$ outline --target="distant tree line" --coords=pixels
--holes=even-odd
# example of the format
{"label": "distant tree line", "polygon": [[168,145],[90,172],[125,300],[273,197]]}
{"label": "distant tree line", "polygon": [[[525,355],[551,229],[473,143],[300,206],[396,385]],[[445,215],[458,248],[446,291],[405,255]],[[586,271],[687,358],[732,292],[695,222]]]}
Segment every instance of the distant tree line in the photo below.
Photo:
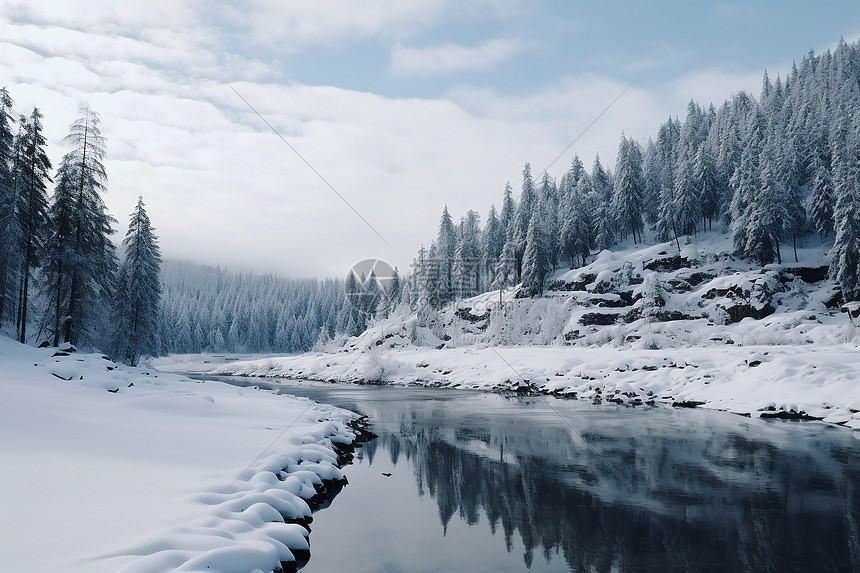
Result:
{"label": "distant tree line", "polygon": [[445,206],[435,240],[418,251],[415,268],[405,291],[415,300],[428,300],[435,306],[490,290],[522,283],[521,295],[541,295],[548,274],[564,265],[572,269],[587,263],[591,254],[630,238],[638,244],[647,225],[659,241],[675,241],[721,224],[730,230],[737,255],[763,264],[781,263],[787,251],[795,259],[798,243],[814,232],[824,241],[832,238],[830,274],[840,287],[844,300],[860,300],[860,46],[840,41],[835,50],[816,55],[810,52],[785,77],[772,81],[765,72],[759,99],[741,91],[716,109],[689,102],[684,121],[670,117],[644,145],[621,135],[614,172],[606,169],[597,155],[589,172],[577,156],[558,181],[545,171],[535,176],[526,162],[520,196],[514,200],[511,184],[505,186],[500,210],[492,205],[482,228],[479,213],[471,210],[456,224]]}
{"label": "distant tree line", "polygon": [[159,353],[238,352],[304,352],[341,334],[358,335],[365,329],[370,315],[346,299],[344,281],[339,279],[290,279],[269,274],[243,273],[185,263],[167,262],[163,268],[163,309],[159,326]]}

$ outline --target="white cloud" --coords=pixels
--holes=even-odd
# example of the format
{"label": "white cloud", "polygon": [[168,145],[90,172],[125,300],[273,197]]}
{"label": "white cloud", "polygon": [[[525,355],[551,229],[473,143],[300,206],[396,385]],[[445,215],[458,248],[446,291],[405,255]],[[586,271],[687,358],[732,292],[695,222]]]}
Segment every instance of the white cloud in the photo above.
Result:
{"label": "white cloud", "polygon": [[286,49],[310,43],[338,42],[344,39],[374,36],[394,38],[404,38],[433,22],[448,6],[450,0],[371,0],[358,3],[352,0],[329,0],[322,2],[315,0],[245,0],[236,8],[235,15],[250,32],[255,41],[260,43],[275,42]]}
{"label": "white cloud", "polygon": [[523,44],[516,40],[502,38],[492,40],[473,47],[451,44],[422,48],[414,48],[397,45],[392,48],[389,71],[397,75],[423,75],[440,74],[455,71],[481,70],[493,67],[523,48]]}
{"label": "white cloud", "polygon": [[[38,45],[31,39],[29,49],[4,43],[0,70],[19,109],[39,105],[45,113],[51,157],[56,165],[65,149],[60,142],[80,102],[87,101],[102,114],[103,133],[108,137],[109,209],[120,222],[121,235],[137,195],[143,194],[166,256],[302,275],[341,274],[357,260],[378,255],[406,270],[419,244],[431,241],[444,203],[456,218],[473,208],[484,214],[491,202],[499,204],[506,179],[518,189],[523,162],[528,160],[538,169],[545,167],[624,86],[599,77],[574,78],[553,89],[520,98],[505,98],[491,92],[460,92],[450,99],[393,98],[334,87],[237,82],[232,85],[396,248],[392,251],[266,127],[226,85],[191,75],[187,77],[132,59],[99,60],[98,52],[133,54],[140,46],[109,34],[93,38],[99,49],[69,46],[73,59],[60,57],[65,43],[85,42],[87,37],[42,30],[48,36]],[[621,129],[631,129],[631,117],[645,125],[655,106],[646,93],[631,90],[552,171],[556,176],[565,170],[575,150],[588,162],[597,148],[612,161]]]}
{"label": "white cloud", "polygon": [[[212,38],[206,18],[189,8],[207,5],[186,1],[169,30],[160,26],[161,18],[104,2],[102,16],[75,11],[59,2],[57,20],[48,18],[50,4],[38,2],[27,13],[18,3],[16,23],[6,24],[0,46],[0,75],[22,113],[36,105],[43,109],[51,159],[56,165],[65,150],[60,142],[81,103],[88,102],[102,114],[102,131],[108,138],[109,191],[105,199],[123,232],[137,196],[143,194],[166,256],[301,275],[342,274],[357,260],[379,256],[406,269],[419,244],[431,241],[444,203],[456,218],[473,208],[485,215],[490,203],[499,204],[506,179],[519,189],[523,162],[530,161],[536,172],[544,168],[626,87],[623,81],[595,75],[570,76],[524,96],[509,97],[492,90],[462,87],[436,99],[397,98],[335,87],[266,83],[266,65],[206,47]],[[356,6],[345,0],[322,3],[249,0],[223,17],[262,31],[256,42],[281,35],[285,44],[333,41],[353,35],[388,35],[387,41],[403,41],[398,34],[419,28],[446,8],[446,0],[424,0],[414,4],[385,0]],[[712,71],[688,75],[660,90],[633,86],[550,171],[560,176],[575,152],[588,164],[598,150],[607,165],[613,164],[621,131],[638,140],[652,134],[669,114],[683,114],[688,98],[719,101],[750,84],[755,90],[761,75]],[[390,63],[392,72],[426,74],[491,66],[526,46],[512,40],[496,40],[474,47],[396,48]],[[396,249],[392,251],[218,78],[233,73],[245,79],[232,84]]]}

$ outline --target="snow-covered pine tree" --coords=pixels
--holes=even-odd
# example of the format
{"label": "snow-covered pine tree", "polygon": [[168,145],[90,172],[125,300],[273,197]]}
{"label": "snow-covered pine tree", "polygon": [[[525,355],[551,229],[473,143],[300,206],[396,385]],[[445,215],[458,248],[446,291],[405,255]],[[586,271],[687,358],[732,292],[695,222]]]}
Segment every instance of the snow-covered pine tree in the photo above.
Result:
{"label": "snow-covered pine tree", "polygon": [[454,294],[453,273],[453,264],[456,247],[457,237],[455,228],[446,205],[445,204],[440,220],[436,243],[435,259],[432,263],[438,265],[438,281],[435,294],[440,304],[444,304],[453,298]]}
{"label": "snow-covered pine tree", "polygon": [[612,197],[613,188],[612,181],[604,169],[597,154],[594,161],[591,177],[592,198],[591,203],[594,208],[594,228],[595,246],[598,251],[611,248],[615,244],[617,220],[614,213]]}
{"label": "snow-covered pine tree", "polygon": [[645,189],[642,167],[642,152],[636,140],[629,140],[622,134],[619,144],[614,181],[614,195],[613,199],[621,233],[630,232],[635,244],[641,241],[641,234],[643,230],[643,219],[642,206]]}
{"label": "snow-covered pine tree", "polygon": [[51,208],[51,234],[47,256],[49,271],[44,274],[43,288],[50,293],[50,311],[55,315],[45,323],[58,326],[54,334],[55,343],[61,338],[67,343],[99,345],[98,333],[110,330],[105,328],[116,267],[115,249],[108,237],[115,232],[111,225],[117,221],[109,215],[101,195],[106,189],[107,175],[102,162],[106,153],[106,139],[100,134],[100,117],[86,105],[79,110],[81,115],[70,127],[70,131],[63,141],[72,148],[63,157],[58,170],[56,187]]}
{"label": "snow-covered pine tree", "polygon": [[495,280],[490,286],[494,288],[502,289],[517,284],[516,259],[514,246],[511,241],[507,241],[504,246],[495,269]]}
{"label": "snow-covered pine tree", "polygon": [[745,256],[756,259],[763,265],[773,262],[775,258],[781,263],[780,246],[785,218],[785,209],[783,201],[786,192],[784,183],[780,175],[778,162],[773,143],[769,141],[762,148],[759,161],[760,173],[760,184],[750,197],[748,206],[743,219],[745,223],[744,231],[746,239],[742,253]]}
{"label": "snow-covered pine tree", "polygon": [[694,159],[690,154],[692,150],[686,145],[682,145],[676,162],[674,189],[674,220],[678,232],[683,235],[692,235],[696,233],[698,220],[701,216],[700,199],[700,193],[696,183]]}
{"label": "snow-covered pine tree", "polygon": [[491,206],[483,232],[483,275],[482,284],[486,289],[494,282],[496,267],[504,245],[504,231],[502,225],[497,216],[495,206]]}
{"label": "snow-covered pine tree", "polygon": [[649,136],[643,156],[643,199],[642,208],[644,219],[652,229],[656,227],[658,219],[660,203],[661,181],[661,172],[656,145]]}
{"label": "snow-covered pine tree", "polygon": [[426,305],[434,309],[438,309],[445,303],[446,299],[440,295],[440,284],[442,284],[442,268],[437,243],[433,241],[427,255],[427,260],[422,282],[421,289],[424,294],[422,306]]}
{"label": "snow-covered pine tree", "polygon": [[516,267],[517,277],[520,277],[522,272],[522,262],[527,243],[528,228],[533,214],[536,208],[537,198],[534,183],[532,178],[530,164],[526,162],[523,169],[523,178],[522,191],[515,215],[513,226],[512,234],[509,238],[513,244],[516,260]]}
{"label": "snow-covered pine tree", "polygon": [[697,151],[694,162],[693,171],[695,186],[698,192],[698,199],[704,230],[712,229],[714,219],[718,218],[721,206],[720,185],[713,159],[710,152],[708,144],[702,144]]}
{"label": "snow-covered pine tree", "polygon": [[739,163],[730,180],[733,193],[729,212],[732,225],[733,240],[737,253],[743,256],[758,256],[751,254],[750,247],[755,246],[757,254],[763,254],[767,248],[759,239],[763,236],[759,234],[758,239],[749,241],[750,230],[754,227],[760,227],[759,222],[751,219],[751,210],[762,184],[762,169],[761,160],[766,134],[765,118],[758,107],[746,119],[748,123]]}
{"label": "snow-covered pine tree", "polygon": [[113,301],[113,319],[112,354],[114,359],[135,366],[142,356],[155,354],[157,350],[157,334],[158,316],[162,292],[160,274],[161,257],[156,235],[146,212],[143,198],[139,197],[134,211],[131,215],[127,232],[122,244],[124,252],[119,269]]}
{"label": "snow-covered pine tree", "polygon": [[[860,135],[856,126],[851,126],[848,111],[853,108],[843,101],[841,111],[834,125],[832,138],[833,178],[836,201],[834,215],[836,235],[831,253],[830,275],[839,284],[844,301],[860,300]],[[854,110],[860,110],[860,107],[853,107]]]}
{"label": "snow-covered pine tree", "polygon": [[679,151],[680,130],[681,128],[679,120],[670,118],[658,129],[656,144],[657,161],[660,171],[659,177],[660,185],[659,203],[657,213],[656,231],[658,240],[666,241],[675,238],[677,234],[677,222],[675,216],[675,196],[674,192],[675,176]]}
{"label": "snow-covered pine tree", "polygon": [[815,152],[812,165],[813,174],[811,204],[811,221],[822,241],[834,231],[834,223],[833,210],[835,201],[832,178],[829,164],[830,160],[829,153],[825,156]]}
{"label": "snow-covered pine tree", "polygon": [[0,327],[6,321],[12,307],[10,301],[14,300],[15,288],[14,271],[19,267],[16,263],[18,253],[15,244],[14,191],[11,167],[13,160],[14,135],[12,131],[12,124],[14,120],[12,113],[13,100],[4,86],[0,91]]}
{"label": "snow-covered pine tree", "polygon": [[783,216],[781,234],[784,240],[791,239],[795,262],[799,262],[797,247],[799,238],[803,237],[811,230],[805,203],[806,189],[804,183],[805,177],[803,163],[798,154],[798,141],[787,134],[784,125],[778,125],[780,134],[775,142],[778,168],[783,191],[783,196],[780,202],[783,210]]}
{"label": "snow-covered pine tree", "polygon": [[584,238],[586,255],[589,249],[588,229],[590,224],[585,202],[591,190],[585,184],[588,178],[577,155],[575,156],[571,167],[562,179],[560,190],[561,194],[561,203],[559,209],[560,234],[559,239],[559,255],[568,265],[572,269],[580,262],[582,242]]}
{"label": "snow-covered pine tree", "polygon": [[589,199],[592,194],[591,177],[586,173],[580,177],[569,198],[570,203],[564,213],[567,213],[565,223],[562,231],[565,253],[569,260],[570,268],[587,264],[594,238],[591,234],[592,229],[591,220],[592,214],[588,207]]}
{"label": "snow-covered pine tree", "polygon": [[559,195],[557,186],[554,178],[544,171],[538,191],[538,205],[542,200],[545,204],[542,212],[544,218],[542,222],[544,232],[546,236],[549,259],[552,269],[558,268],[559,260],[559,242],[558,238],[560,230],[559,215],[558,216],[559,204]]}
{"label": "snow-covered pine tree", "polygon": [[522,293],[527,296],[537,296],[543,294],[545,280],[552,268],[551,257],[548,237],[544,228],[542,219],[549,207],[547,200],[542,198],[532,217],[529,225],[522,268]]}
{"label": "snow-covered pine tree", "polygon": [[482,249],[481,240],[480,217],[477,211],[469,210],[465,217],[461,219],[458,232],[458,242],[461,247],[461,252],[465,267],[460,277],[464,296],[473,296],[479,293],[481,289],[481,255]]}
{"label": "snow-covered pine tree", "polygon": [[512,196],[512,189],[510,182],[506,182],[504,190],[502,205],[499,215],[499,219],[503,241],[507,241],[513,232],[513,228],[516,211],[516,204]]}
{"label": "snow-covered pine tree", "polygon": [[26,342],[31,274],[39,264],[48,228],[48,210],[47,182],[51,181],[50,176],[51,164],[45,149],[47,141],[43,134],[42,115],[38,108],[34,108],[26,123],[22,124],[21,138],[17,143],[20,153],[14,169],[14,195],[13,216],[18,229],[17,236],[18,240],[17,249],[21,266],[19,274],[20,285],[18,291],[19,302],[16,323],[20,343]]}

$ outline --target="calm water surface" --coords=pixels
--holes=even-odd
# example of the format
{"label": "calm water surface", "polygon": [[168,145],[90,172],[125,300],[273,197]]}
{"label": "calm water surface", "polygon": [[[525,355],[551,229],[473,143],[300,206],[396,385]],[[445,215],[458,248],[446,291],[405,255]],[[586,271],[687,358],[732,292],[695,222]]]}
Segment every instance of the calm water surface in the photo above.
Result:
{"label": "calm water surface", "polygon": [[850,430],[811,423],[760,420],[701,410],[608,406],[538,397],[520,398],[463,391],[287,383],[282,390],[367,414],[380,438],[360,448],[354,464],[344,468],[350,482],[330,507],[316,514],[311,537],[312,557],[304,572],[552,571],[601,572],[666,571],[860,571],[860,442]]}

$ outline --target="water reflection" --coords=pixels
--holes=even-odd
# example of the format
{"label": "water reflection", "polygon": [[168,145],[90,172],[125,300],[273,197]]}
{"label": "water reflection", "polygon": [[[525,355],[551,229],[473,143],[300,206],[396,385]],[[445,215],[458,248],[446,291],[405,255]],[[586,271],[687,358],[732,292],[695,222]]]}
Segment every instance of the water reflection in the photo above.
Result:
{"label": "water reflection", "polygon": [[[367,472],[367,480],[385,480],[380,471],[411,472],[413,493],[397,490],[398,503],[409,504],[409,497],[433,501],[438,511],[439,541],[430,540],[425,527],[412,518],[393,531],[409,544],[409,529],[416,531],[412,543],[445,545],[444,537],[458,521],[471,526],[466,534],[502,536],[508,551],[523,551],[519,568],[584,572],[685,571],[860,571],[859,510],[856,487],[860,482],[860,443],[847,430],[819,425],[753,420],[716,412],[659,408],[651,412],[554,400],[553,406],[601,456],[596,455],[540,398],[515,399],[462,392],[427,392],[398,389],[336,389],[326,392],[325,401],[354,408],[370,416],[380,438],[366,445],[357,465],[346,470],[353,484],[333,504],[329,521],[314,530],[315,559],[325,551],[318,545],[326,530],[341,521],[355,532],[357,518],[365,524],[375,516],[354,516],[360,496],[385,495],[353,478]],[[473,555],[474,563],[460,563],[458,570],[480,571],[488,556]],[[386,570],[426,570],[401,564]],[[370,557],[368,571],[384,569]],[[614,474],[610,464],[624,477],[632,489]],[[300,388],[294,392],[312,394],[319,391]]]}

